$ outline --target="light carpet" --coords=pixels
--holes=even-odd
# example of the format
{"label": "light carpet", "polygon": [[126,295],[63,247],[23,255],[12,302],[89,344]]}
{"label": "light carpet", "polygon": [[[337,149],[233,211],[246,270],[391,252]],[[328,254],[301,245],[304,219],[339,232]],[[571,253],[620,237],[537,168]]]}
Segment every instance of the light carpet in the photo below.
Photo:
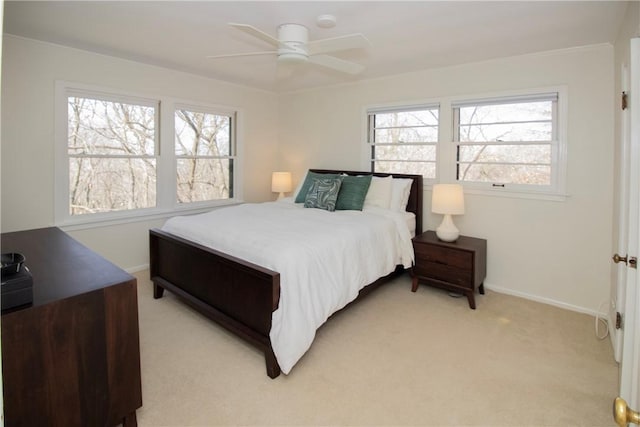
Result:
{"label": "light carpet", "polygon": [[287,376],[267,378],[263,353],[188,307],[167,291],[161,300],[153,300],[148,270],[135,274],[138,280],[143,406],[137,413],[140,426],[279,425],[440,426],[613,426],[611,407],[618,388],[618,370],[609,341],[595,338],[593,317],[494,292],[476,296],[477,310],[469,310],[466,298],[452,298],[446,292],[423,285],[414,294],[407,274],[377,289],[358,302],[330,319],[318,332],[312,347]]}

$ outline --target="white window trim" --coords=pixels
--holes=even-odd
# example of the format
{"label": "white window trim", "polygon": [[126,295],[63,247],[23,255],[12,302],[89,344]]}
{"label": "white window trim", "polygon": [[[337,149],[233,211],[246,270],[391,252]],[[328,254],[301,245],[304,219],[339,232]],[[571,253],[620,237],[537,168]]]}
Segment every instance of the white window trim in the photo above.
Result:
{"label": "white window trim", "polygon": [[[451,98],[451,112],[454,108],[465,106],[508,103],[514,101],[545,99],[557,94],[555,117],[554,139],[550,142],[551,152],[551,184],[547,186],[516,184],[507,184],[503,187],[494,186],[495,183],[461,182],[467,191],[473,190],[475,194],[503,194],[512,197],[520,194],[524,197],[534,197],[538,194],[545,199],[561,199],[565,197],[566,173],[566,111],[567,99],[565,87],[556,87],[501,93],[494,93],[480,96]],[[452,136],[451,140],[454,151],[457,143]],[[456,179],[453,175],[451,183]]]}
{"label": "white window trim", "polygon": [[[66,81],[55,81],[54,132],[54,224],[68,231],[89,228],[143,221],[202,212],[218,207],[242,203],[243,190],[242,181],[243,111],[239,108],[199,102],[158,95],[151,95]],[[145,106],[150,102],[158,102],[159,125],[156,134],[157,146],[156,207],[113,212],[73,216],[69,214],[69,166],[67,152],[67,98],[70,94],[81,96],[91,94],[99,95],[102,99],[113,100],[119,102],[135,102]],[[175,173],[176,169],[176,158],[174,154],[174,112],[177,107],[192,108],[209,112],[233,112],[235,119],[235,158],[233,174],[234,190],[234,198],[183,204],[177,202]]]}
{"label": "white window trim", "polygon": [[362,167],[370,170],[370,146],[368,142],[368,113],[373,110],[413,108],[418,105],[440,104],[439,119],[439,141],[437,146],[436,171],[436,180],[424,179],[424,191],[431,191],[431,186],[436,183],[456,183],[455,167],[456,161],[456,145],[454,141],[453,118],[453,105],[465,102],[477,102],[502,98],[519,98],[534,97],[541,94],[558,93],[557,114],[557,145],[552,162],[553,183],[555,179],[555,185],[552,189],[515,188],[511,186],[503,188],[490,186],[492,184],[462,182],[466,194],[471,194],[512,198],[533,199],[552,201],[564,201],[571,196],[566,193],[566,179],[568,160],[568,109],[569,99],[567,86],[554,86],[516,90],[452,96],[426,100],[369,105],[363,107],[362,140]]}
{"label": "white window trim", "polygon": [[369,105],[363,108],[362,139],[364,141],[362,153],[362,166],[363,170],[371,170],[372,159],[371,154],[372,145],[369,140],[370,125],[369,118],[369,114],[386,113],[397,111],[404,112],[436,108],[438,111],[439,122],[438,123],[438,141],[434,144],[436,148],[436,179],[430,179],[424,178],[424,185],[436,184],[440,166],[438,154],[441,146],[442,136],[442,104],[440,99],[424,99],[422,100],[415,100],[407,103],[399,102]]}

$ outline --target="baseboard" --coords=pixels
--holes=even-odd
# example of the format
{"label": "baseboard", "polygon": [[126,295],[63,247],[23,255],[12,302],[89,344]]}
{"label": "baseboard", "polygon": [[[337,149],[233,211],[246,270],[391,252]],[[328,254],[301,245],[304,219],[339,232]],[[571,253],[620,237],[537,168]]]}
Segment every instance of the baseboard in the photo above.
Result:
{"label": "baseboard", "polygon": [[149,264],[148,263],[144,264],[123,269],[128,273],[131,274],[144,270],[149,269]]}
{"label": "baseboard", "polygon": [[607,319],[607,313],[599,312],[596,310],[586,308],[558,301],[552,299],[517,291],[497,286],[495,286],[485,282],[484,286],[485,288],[494,292],[510,295],[537,302],[554,306],[564,309],[572,311],[591,315],[591,316],[603,318]]}

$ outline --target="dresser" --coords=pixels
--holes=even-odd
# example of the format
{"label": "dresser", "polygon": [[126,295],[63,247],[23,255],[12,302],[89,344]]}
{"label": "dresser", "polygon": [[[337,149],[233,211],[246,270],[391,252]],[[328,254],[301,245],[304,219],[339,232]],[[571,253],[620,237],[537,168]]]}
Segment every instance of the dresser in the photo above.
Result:
{"label": "dresser", "polygon": [[487,240],[465,236],[459,236],[455,242],[444,242],[438,239],[434,231],[427,231],[413,238],[413,244],[415,256],[415,261],[412,271],[412,291],[415,292],[420,281],[427,284],[465,295],[471,309],[476,309],[475,294],[476,288],[480,294],[484,294],[484,288],[483,284],[486,274]]}
{"label": "dresser", "polygon": [[2,253],[19,252],[26,257],[25,263],[33,278],[33,304],[24,308],[2,313],[1,326],[5,426],[112,426],[122,424],[127,427],[136,425],[136,411],[142,404],[138,315],[136,279],[78,242],[57,227],[1,234]]}

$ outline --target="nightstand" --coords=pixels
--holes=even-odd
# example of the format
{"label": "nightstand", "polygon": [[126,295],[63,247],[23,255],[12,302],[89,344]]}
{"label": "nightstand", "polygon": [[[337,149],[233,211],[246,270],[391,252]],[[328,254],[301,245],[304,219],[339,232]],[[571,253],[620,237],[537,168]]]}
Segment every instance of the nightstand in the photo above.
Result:
{"label": "nightstand", "polygon": [[415,255],[415,261],[412,271],[412,292],[416,291],[420,280],[427,284],[466,295],[471,309],[476,309],[474,294],[477,288],[480,294],[484,294],[483,282],[486,276],[486,264],[487,240],[465,236],[461,236],[454,242],[444,242],[438,239],[434,231],[427,231],[413,238],[413,244]]}

